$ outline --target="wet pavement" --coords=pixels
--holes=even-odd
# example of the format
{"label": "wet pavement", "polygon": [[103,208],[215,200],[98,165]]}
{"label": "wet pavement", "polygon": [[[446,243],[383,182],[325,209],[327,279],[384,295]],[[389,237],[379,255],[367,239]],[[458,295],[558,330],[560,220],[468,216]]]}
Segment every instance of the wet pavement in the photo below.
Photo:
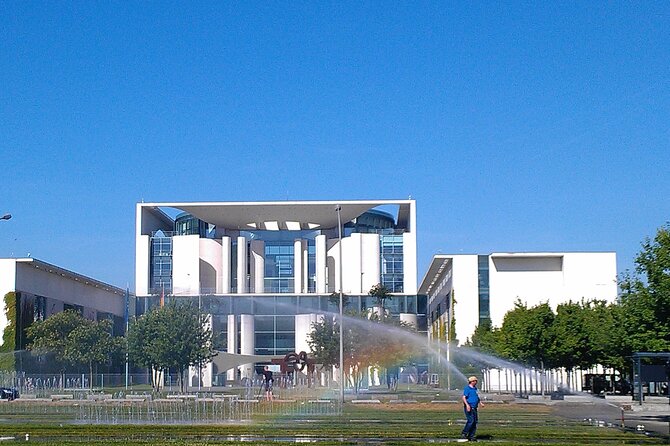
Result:
{"label": "wet pavement", "polygon": [[666,404],[650,404],[646,403],[640,406],[635,403],[617,404],[602,400],[602,402],[558,402],[552,405],[553,412],[562,417],[577,420],[590,420],[594,422],[602,422],[620,427],[623,424],[627,430],[652,433],[663,437],[670,438],[670,406]]}

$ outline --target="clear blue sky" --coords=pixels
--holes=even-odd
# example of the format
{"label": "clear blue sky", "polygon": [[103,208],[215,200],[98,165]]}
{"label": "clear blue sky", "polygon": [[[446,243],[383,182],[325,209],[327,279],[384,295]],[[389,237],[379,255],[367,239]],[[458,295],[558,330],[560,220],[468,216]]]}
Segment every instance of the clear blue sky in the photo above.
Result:
{"label": "clear blue sky", "polygon": [[61,2],[5,1],[0,6],[0,213],[12,212],[14,219],[0,222],[0,257],[31,256],[121,286],[134,283],[134,206],[137,201],[221,201],[416,198],[418,207],[420,279],[434,254],[550,250],[617,251],[620,272],[630,267],[642,241],[670,218],[670,2],[258,2]]}

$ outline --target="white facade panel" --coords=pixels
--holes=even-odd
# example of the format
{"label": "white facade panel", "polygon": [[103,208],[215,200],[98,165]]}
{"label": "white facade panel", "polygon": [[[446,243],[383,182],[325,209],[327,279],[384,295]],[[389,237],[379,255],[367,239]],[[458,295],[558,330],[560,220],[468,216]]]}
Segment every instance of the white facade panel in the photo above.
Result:
{"label": "white facade panel", "polygon": [[181,236],[174,236],[172,240],[173,246],[172,264],[173,292],[174,296],[179,296],[198,295],[200,287],[200,239],[198,235],[185,235]]}
{"label": "white facade panel", "polygon": [[[242,314],[240,317],[240,354],[245,355],[254,355],[255,344],[254,329],[255,331],[254,315]],[[252,379],[254,378],[253,363],[240,365],[241,375],[242,378],[246,377]]]}
{"label": "white facade panel", "polygon": [[462,344],[471,336],[474,329],[479,323],[479,316],[478,255],[457,255],[453,257],[453,276],[452,281],[453,285],[454,309],[455,328],[457,340]]}
{"label": "white facade panel", "polygon": [[[16,263],[14,259],[0,259],[0,298],[2,298],[8,293],[16,290]],[[3,298],[0,305],[0,347],[3,342],[2,334],[8,323],[6,316],[6,306]]]}
{"label": "white facade panel", "polygon": [[136,278],[135,283],[135,295],[146,295],[150,294],[149,292],[150,270],[151,266],[150,253],[150,236],[146,235],[138,235],[136,239],[136,252],[135,275]]}
{"label": "white facade panel", "polygon": [[417,268],[417,242],[416,219],[416,205],[413,200],[410,204],[410,212],[409,231],[403,234],[403,252],[404,260],[403,264],[404,284],[404,292],[408,294],[416,294],[417,292],[418,281]]}
{"label": "white facade panel", "polygon": [[251,253],[250,260],[250,265],[251,269],[250,274],[251,279],[250,280],[253,287],[254,288],[250,291],[258,294],[266,292],[264,288],[265,271],[265,243],[261,240],[252,240],[250,243],[250,249]]}
{"label": "white facade panel", "polygon": [[316,292],[320,294],[324,294],[328,291],[327,286],[327,257],[326,236],[322,234],[315,237],[315,248],[316,280]]}
{"label": "white facade panel", "polygon": [[218,240],[213,239],[199,238],[200,261],[199,276],[200,288],[202,293],[222,293],[222,288],[220,279],[223,273],[222,262],[222,247]]}
{"label": "white facade panel", "polygon": [[[237,329],[236,316],[233,314],[229,314],[227,317],[227,353],[236,354],[237,352]],[[227,376],[226,375],[227,380],[233,382],[236,378],[236,368],[232,368],[226,372]]]}
{"label": "white facade panel", "polygon": [[324,316],[313,313],[307,314],[299,314],[295,316],[295,352],[299,353],[303,351],[309,353],[310,349],[308,342],[308,336],[312,329],[312,324],[317,323],[322,321]]}
{"label": "white facade panel", "polygon": [[231,238],[226,236],[221,238],[221,246],[222,268],[220,285],[221,287],[221,293],[226,294],[231,293],[231,276],[232,272],[231,263]]}
{"label": "white facade panel", "polygon": [[238,294],[247,293],[247,245],[245,237],[241,236],[237,238],[237,290]]}
{"label": "white facade panel", "polygon": [[361,238],[361,271],[360,282],[361,284],[359,289],[361,294],[367,294],[371,288],[380,283],[381,264],[380,257],[380,236],[377,234],[360,234]]}

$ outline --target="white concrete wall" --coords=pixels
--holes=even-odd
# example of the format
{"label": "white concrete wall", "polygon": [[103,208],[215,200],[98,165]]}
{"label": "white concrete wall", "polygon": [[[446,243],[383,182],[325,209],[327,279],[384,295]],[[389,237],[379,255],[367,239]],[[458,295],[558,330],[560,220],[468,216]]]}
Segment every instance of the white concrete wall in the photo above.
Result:
{"label": "white concrete wall", "polygon": [[231,292],[232,281],[231,283],[232,274],[231,259],[232,259],[231,252],[231,237],[224,236],[221,240],[222,273],[220,279],[221,293],[227,294]]}
{"label": "white concrete wall", "polygon": [[245,237],[241,236],[237,236],[237,293],[239,294],[248,293],[247,280],[247,245]]}
{"label": "white concrete wall", "polygon": [[0,259],[0,299],[2,299],[0,302],[0,347],[3,343],[2,334],[8,323],[6,316],[6,306],[4,302],[4,296],[8,293],[16,290],[16,262],[12,259]]}
{"label": "white concrete wall", "polygon": [[199,277],[200,287],[204,292],[211,293],[211,292],[222,293],[222,282],[220,279],[223,273],[222,258],[222,247],[218,240],[212,239],[200,238],[199,243],[200,261],[206,264],[199,270]]}
{"label": "white concrete wall", "polygon": [[41,268],[36,268],[27,264],[18,263],[16,269],[16,284],[17,290],[73,304],[103,312],[113,313],[118,316],[124,316],[125,300],[124,296],[107,291],[91,282],[79,281],[51,273]]}
{"label": "white concrete wall", "polygon": [[[254,316],[249,314],[242,314],[240,317],[240,354],[245,355],[254,355],[255,349],[255,340],[254,333],[255,329]],[[253,379],[253,364],[251,363],[240,366],[241,374],[241,378],[247,377]]]}
{"label": "white concrete wall", "polygon": [[[343,270],[342,285],[344,294],[366,294],[372,287],[380,282],[380,238],[378,234],[365,234],[355,233],[342,239],[342,253],[343,259],[342,266]],[[329,240],[328,258],[329,273],[329,291],[339,291],[339,239]]]}
{"label": "white concrete wall", "polygon": [[315,238],[315,257],[316,273],[315,271],[316,279],[316,292],[319,294],[325,294],[328,290],[327,283],[328,279],[327,274],[327,243],[325,235],[317,235]]}
{"label": "white concrete wall", "polygon": [[412,201],[410,205],[410,212],[409,231],[403,234],[403,270],[404,276],[403,280],[404,284],[404,292],[408,294],[416,294],[418,287],[417,262],[417,241],[416,218],[416,202]]}
{"label": "white concrete wall", "polygon": [[299,314],[295,316],[295,352],[299,353],[303,351],[310,353],[310,349],[307,341],[308,339],[308,335],[312,330],[312,324],[322,321],[324,316],[313,313],[307,314]]}
{"label": "white concrete wall", "polygon": [[265,242],[261,240],[252,240],[250,243],[251,258],[250,259],[250,272],[251,292],[258,294],[266,292],[264,288],[265,262]]}
{"label": "white concrete wall", "polygon": [[198,235],[173,236],[173,255],[172,259],[173,263],[173,294],[176,296],[182,296],[195,295],[199,294],[200,266],[200,239]]}
{"label": "white concrete wall", "polygon": [[617,297],[616,272],[616,253],[549,253],[545,255],[540,254],[520,254],[508,257],[493,255],[489,263],[490,271],[490,309],[493,326],[501,326],[506,313],[512,309],[515,301],[519,299],[530,307],[547,302],[555,312],[558,304],[571,300],[576,301],[598,299],[614,302]]}
{"label": "white concrete wall", "polygon": [[453,258],[453,275],[452,279],[454,294],[454,313],[456,332],[457,338],[460,344],[464,343],[472,334],[479,321],[479,303],[478,268],[478,255],[455,255]]}
{"label": "white concrete wall", "polygon": [[135,274],[135,295],[140,296],[145,296],[149,294],[150,268],[151,268],[150,253],[150,236],[146,235],[138,235],[136,239]]}
{"label": "white concrete wall", "polygon": [[[359,289],[360,294],[367,294],[372,287],[380,283],[381,278],[380,241],[380,236],[377,234],[359,234],[361,237],[361,257],[360,262],[361,266],[360,275],[360,281],[361,285]],[[345,261],[348,259],[345,256]]]}
{"label": "white concrete wall", "polygon": [[[227,353],[237,354],[237,329],[236,316],[233,314],[229,314],[227,320]],[[236,367],[227,371],[227,376],[226,377],[227,381],[233,382],[236,378]]]}

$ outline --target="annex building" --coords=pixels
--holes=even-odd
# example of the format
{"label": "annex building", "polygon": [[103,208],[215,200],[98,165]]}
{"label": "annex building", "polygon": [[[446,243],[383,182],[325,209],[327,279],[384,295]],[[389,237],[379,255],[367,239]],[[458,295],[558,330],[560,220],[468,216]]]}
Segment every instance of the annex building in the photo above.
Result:
{"label": "annex building", "polygon": [[[115,335],[122,335],[125,331],[126,291],[108,284],[37,259],[29,258],[0,258],[0,295],[3,299],[0,314],[0,334],[4,334],[9,322],[8,315],[14,327],[12,340],[4,336],[0,337],[0,347],[10,351],[24,351],[28,342],[24,330],[35,321],[43,320],[52,315],[68,309],[76,310],[86,318],[92,320],[108,319],[112,321]],[[3,345],[6,340],[9,345]]]}
{"label": "annex building", "polygon": [[457,340],[461,344],[471,337],[476,327],[485,319],[490,319],[494,327],[500,327],[506,313],[514,308],[517,299],[531,307],[546,302],[555,310],[557,305],[564,302],[596,299],[614,303],[617,297],[616,256],[615,252],[538,252],[534,253],[494,253],[486,255],[435,255],[419,288],[419,293],[428,296],[429,337],[437,338],[439,333],[444,333],[453,316]]}
{"label": "annex building", "polygon": [[285,357],[286,353],[308,351],[307,338],[312,323],[325,315],[339,312],[338,301],[331,296],[341,290],[348,298],[349,308],[364,311],[375,304],[367,292],[376,284],[384,284],[393,294],[387,306],[393,317],[414,324],[421,333],[427,330],[427,298],[417,294],[416,229],[416,204],[414,200],[357,200],[353,201],[329,201],[138,203],[136,209],[136,280],[137,316],[168,299],[189,299],[209,316],[217,351],[248,356],[249,362],[233,369],[222,366],[215,361],[205,367],[199,379],[203,386],[222,385],[225,381],[253,375],[251,364]]}

